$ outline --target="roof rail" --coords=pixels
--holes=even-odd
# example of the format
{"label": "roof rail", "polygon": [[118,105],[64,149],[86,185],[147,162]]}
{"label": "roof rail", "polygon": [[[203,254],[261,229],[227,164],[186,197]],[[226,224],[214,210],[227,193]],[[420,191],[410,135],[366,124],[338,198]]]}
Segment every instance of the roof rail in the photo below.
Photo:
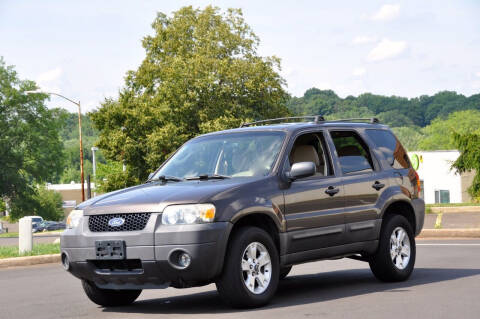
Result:
{"label": "roof rail", "polygon": [[374,117],[370,118],[356,118],[344,119],[330,120],[325,121],[327,122],[367,122],[373,124],[375,124],[380,123],[379,119]]}
{"label": "roof rail", "polygon": [[246,123],[242,123],[240,126],[242,129],[242,127],[246,127],[258,124],[262,124],[272,122],[279,122],[297,119],[313,119],[314,124],[325,121],[325,119],[320,115],[314,115],[312,116],[303,116],[287,117],[270,119],[262,120]]}

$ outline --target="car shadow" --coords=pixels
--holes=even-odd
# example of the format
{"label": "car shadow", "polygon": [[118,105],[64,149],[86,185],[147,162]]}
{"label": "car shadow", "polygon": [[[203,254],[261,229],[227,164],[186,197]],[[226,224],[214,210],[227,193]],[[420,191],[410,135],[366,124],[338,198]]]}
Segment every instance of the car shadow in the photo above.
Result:
{"label": "car shadow", "polygon": [[[281,281],[276,294],[271,303],[261,309],[270,309],[328,301],[353,296],[365,295],[370,293],[385,292],[394,293],[408,290],[412,287],[473,276],[480,274],[480,269],[425,268],[416,268],[408,281],[398,283],[382,283],[375,279],[369,269],[355,269],[304,275],[290,276]],[[132,306],[113,308],[104,308],[103,312],[120,313],[155,314],[206,314],[255,311],[255,309],[238,310],[230,308],[224,304],[216,291],[212,290],[206,292],[162,298],[137,301]]]}

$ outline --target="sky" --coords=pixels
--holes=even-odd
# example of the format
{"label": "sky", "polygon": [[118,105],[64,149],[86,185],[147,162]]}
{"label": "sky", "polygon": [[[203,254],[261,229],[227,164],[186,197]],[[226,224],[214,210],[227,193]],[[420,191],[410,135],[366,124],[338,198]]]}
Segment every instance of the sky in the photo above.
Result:
{"label": "sky", "polygon": [[[151,25],[158,11],[170,15],[185,4],[202,8],[210,4],[222,8],[241,8],[246,21],[260,38],[259,54],[263,56],[275,55],[281,59],[281,73],[287,82],[287,91],[294,96],[302,96],[308,88],[333,89],[341,97],[369,92],[377,94],[414,97],[426,94],[430,95],[442,90],[453,90],[468,96],[480,92],[480,0],[434,1],[275,1],[182,1],[96,1],[0,0],[0,54],[8,65],[14,65],[20,78],[34,80],[42,89],[62,94],[72,99],[81,101],[83,113],[96,109],[105,98],[116,98],[123,85],[126,72],[137,68],[145,56],[141,41],[143,37],[152,33]],[[53,96],[48,106],[65,108],[76,112],[76,106]]]}

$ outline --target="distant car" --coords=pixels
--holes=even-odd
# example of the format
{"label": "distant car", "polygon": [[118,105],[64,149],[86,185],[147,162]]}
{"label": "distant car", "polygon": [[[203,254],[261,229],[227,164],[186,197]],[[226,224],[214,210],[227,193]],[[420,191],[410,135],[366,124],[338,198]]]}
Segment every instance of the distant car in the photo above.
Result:
{"label": "distant car", "polygon": [[24,216],[26,217],[30,217],[32,221],[32,231],[33,233],[38,232],[38,225],[44,221],[42,217],[40,216]]}
{"label": "distant car", "polygon": [[65,229],[66,228],[66,224],[62,222],[48,221],[44,221],[36,225],[36,230],[39,232],[49,231]]}
{"label": "distant car", "polygon": [[66,224],[62,222],[49,222],[49,223],[45,228],[43,231],[50,231],[66,229]]}

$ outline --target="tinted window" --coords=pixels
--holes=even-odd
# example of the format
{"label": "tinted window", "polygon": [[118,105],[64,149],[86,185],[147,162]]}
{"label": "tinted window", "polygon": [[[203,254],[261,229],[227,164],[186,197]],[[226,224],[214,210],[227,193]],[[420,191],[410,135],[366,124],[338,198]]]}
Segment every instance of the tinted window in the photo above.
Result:
{"label": "tinted window", "polygon": [[365,131],[369,137],[375,145],[378,150],[382,153],[384,157],[391,166],[397,169],[405,168],[409,168],[410,164],[407,153],[401,144],[396,138],[390,131],[384,130],[371,129]]}
{"label": "tinted window", "polygon": [[357,172],[365,172],[373,170],[373,163],[367,146],[363,140],[358,135],[358,134],[352,131],[334,131],[330,133],[336,149],[342,171],[345,174]]}

